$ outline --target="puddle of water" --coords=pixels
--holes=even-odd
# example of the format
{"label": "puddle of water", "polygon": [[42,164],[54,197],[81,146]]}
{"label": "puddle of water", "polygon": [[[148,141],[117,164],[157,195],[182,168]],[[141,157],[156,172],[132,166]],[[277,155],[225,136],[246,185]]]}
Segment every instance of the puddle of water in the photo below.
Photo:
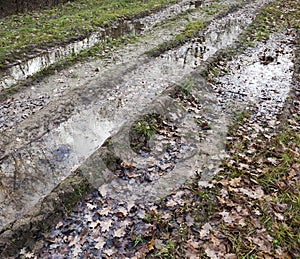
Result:
{"label": "puddle of water", "polygon": [[[252,21],[256,13],[254,10],[248,12],[247,14],[243,13],[243,10],[240,10],[235,13],[227,16],[217,21],[213,22],[199,38],[194,39],[190,42],[182,46],[175,50],[169,51],[168,53],[161,55],[168,59],[175,61],[173,62],[178,62],[183,67],[190,66],[188,67],[196,68],[201,62],[206,60],[219,50],[225,47],[234,43],[238,36]],[[249,8],[251,9],[251,5]]]}
{"label": "puddle of water", "polygon": [[[151,35],[145,35],[141,43],[128,45],[120,50],[113,51],[112,57],[104,60],[98,60],[86,63],[80,63],[55,75],[48,77],[39,83],[35,83],[32,87],[26,89],[12,98],[0,104],[0,130],[7,130],[12,128],[16,123],[24,121],[34,113],[36,113],[52,101],[56,99],[60,100],[65,96],[69,94],[74,95],[74,88],[77,89],[80,87],[86,89],[86,85],[90,83],[91,80],[95,81],[96,78],[100,78],[106,72],[110,70],[118,70],[129,60],[133,61],[151,47],[163,42],[173,37],[174,33],[179,32],[189,20],[203,19],[207,20],[207,14],[203,13],[202,8],[194,9],[192,4],[193,11],[176,20],[176,26],[172,20],[161,26],[155,28],[155,21],[144,21],[140,23],[152,25],[146,30],[149,30],[153,27]],[[164,17],[169,17],[171,8],[162,10],[163,16],[159,13],[153,14],[158,20]],[[237,1],[227,1],[222,4],[231,6],[237,4]],[[203,1],[202,6],[211,6],[211,2]],[[86,99],[88,105],[89,98],[82,97]],[[176,9],[176,5],[173,7]]]}
{"label": "puddle of water", "polygon": [[[195,175],[195,172],[201,173],[215,172],[224,156],[224,143],[227,121],[226,117],[217,105],[216,96],[205,89],[205,82],[196,81],[197,88],[192,91],[197,98],[197,105],[189,103],[184,107],[180,101],[169,98],[161,98],[143,112],[150,114],[154,113],[162,115],[164,121],[171,120],[171,126],[174,122],[177,127],[169,128],[170,132],[176,133],[177,145],[174,150],[160,151],[161,143],[165,148],[171,146],[173,142],[173,137],[157,134],[153,140],[153,146],[148,154],[137,154],[131,150],[124,148],[131,145],[125,141],[128,129],[123,129],[120,134],[112,138],[116,153],[127,163],[135,167],[135,171],[131,172],[134,176],[127,179],[115,176],[113,180],[107,175],[115,175],[119,173],[108,170],[104,173],[108,180],[95,187],[99,187],[99,192],[88,198],[81,204],[63,221],[59,223],[59,227],[49,235],[53,242],[50,246],[41,253],[60,254],[59,245],[64,235],[60,228],[62,226],[68,229],[70,236],[75,236],[86,228],[85,244],[88,244],[86,248],[90,253],[100,258],[103,254],[105,249],[117,247],[115,231],[118,227],[118,224],[127,218],[127,214],[133,214],[128,222],[134,219],[145,220],[146,214],[142,212],[149,210],[149,204],[154,204]],[[93,229],[90,224],[98,219],[105,224],[108,218],[110,223],[104,236],[99,229],[97,233],[103,238],[103,249],[93,249],[97,243],[92,241]],[[195,118],[208,120],[213,127],[204,134],[204,139],[199,143],[199,125],[195,122]],[[168,168],[174,161],[170,162],[169,157],[175,152],[180,158],[175,161],[175,167],[170,170],[166,169],[157,176],[154,172],[156,168]],[[68,259],[78,255],[71,245],[63,252]],[[134,233],[134,227],[129,223],[126,227],[127,233]],[[115,217],[116,213],[123,211],[122,218]],[[139,172],[147,178],[135,176]],[[206,175],[202,180],[207,180],[212,175]],[[91,164],[98,161],[92,159]],[[105,216],[100,219],[101,215]]]}
{"label": "puddle of water", "polygon": [[259,42],[255,44],[255,48],[249,48],[246,52],[227,64],[226,68],[229,72],[224,76],[217,78],[217,82],[214,86],[215,89],[222,92],[224,100],[228,99],[251,104],[258,108],[258,115],[266,118],[280,114],[282,108],[288,95],[292,81],[294,52],[293,54],[293,44],[295,37],[294,32],[286,32],[272,35],[266,43]]}
{"label": "puddle of water", "polygon": [[[39,140],[30,144],[24,148],[18,151],[2,160],[0,166],[1,182],[5,189],[0,191],[1,194],[0,199],[0,225],[2,226],[6,224],[16,217],[24,213],[28,208],[32,206],[42,197],[46,195],[60,182],[74,170],[105,141],[107,137],[111,135],[116,122],[103,119],[94,111],[89,111],[89,115],[85,110],[70,119],[67,124],[63,124],[59,127],[44,136]],[[87,130],[90,134],[84,134]],[[90,112],[94,112],[93,116]]]}

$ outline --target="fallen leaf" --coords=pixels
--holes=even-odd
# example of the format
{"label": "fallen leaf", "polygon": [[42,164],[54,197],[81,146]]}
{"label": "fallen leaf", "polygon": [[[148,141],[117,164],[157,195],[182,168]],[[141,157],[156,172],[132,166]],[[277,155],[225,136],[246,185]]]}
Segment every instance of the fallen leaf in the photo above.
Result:
{"label": "fallen leaf", "polygon": [[212,188],[215,186],[213,184],[208,181],[198,181],[198,186],[204,188]]}
{"label": "fallen leaf", "polygon": [[116,216],[120,218],[123,217],[127,216],[128,212],[126,211],[128,210],[123,207],[119,207],[116,213],[115,214]]}
{"label": "fallen leaf", "polygon": [[222,217],[225,223],[227,223],[232,224],[233,222],[233,220],[229,212],[224,211],[219,213]]}
{"label": "fallen leaf", "polygon": [[260,185],[257,189],[253,190],[251,190],[243,188],[239,188],[238,191],[246,195],[251,198],[255,199],[259,199],[263,197],[264,197],[264,192],[261,186]]}
{"label": "fallen leaf", "polygon": [[188,227],[190,227],[194,225],[194,218],[189,214],[187,214],[185,218],[186,223]]}
{"label": "fallen leaf", "polygon": [[112,224],[113,220],[109,219],[110,220],[100,222],[101,228],[101,229],[103,232],[107,232],[110,228]]}
{"label": "fallen leaf", "polygon": [[270,157],[266,159],[268,160],[267,161],[271,164],[275,166],[279,163],[278,162],[275,158],[271,157]]}
{"label": "fallen leaf", "polygon": [[199,234],[199,237],[202,239],[208,237],[209,234],[212,228],[210,224],[208,223],[207,223],[203,225]]}
{"label": "fallen leaf", "polygon": [[216,252],[208,247],[204,250],[204,251],[207,256],[212,259],[218,259]]}
{"label": "fallen leaf", "polygon": [[91,223],[89,226],[89,227],[94,229],[95,228],[101,223],[99,222],[101,221],[97,220],[96,221]]}
{"label": "fallen leaf", "polygon": [[274,213],[274,214],[278,220],[283,221],[284,220],[284,216],[282,214],[275,212]]}
{"label": "fallen leaf", "polygon": [[100,249],[101,249],[105,246],[106,242],[105,238],[101,236],[93,240],[96,242],[95,248],[99,250]]}
{"label": "fallen leaf", "polygon": [[102,216],[106,216],[110,214],[111,212],[111,208],[104,208],[100,210],[99,209],[98,214]]}
{"label": "fallen leaf", "polygon": [[232,187],[236,187],[240,185],[241,179],[241,177],[237,177],[239,178],[234,178],[229,181],[229,183]]}
{"label": "fallen leaf", "polygon": [[118,229],[114,231],[114,236],[118,238],[121,238],[122,237],[126,234],[125,229],[124,227],[120,227],[122,228],[118,228]]}
{"label": "fallen leaf", "polygon": [[97,206],[90,203],[87,203],[87,206],[89,210],[92,210],[96,208]]}
{"label": "fallen leaf", "polygon": [[152,238],[148,244],[148,250],[150,251],[154,250],[154,246],[155,242],[153,238]]}
{"label": "fallen leaf", "polygon": [[102,252],[107,255],[107,257],[108,255],[110,259],[115,253],[116,255],[117,251],[118,250],[111,248],[109,249],[107,249]]}

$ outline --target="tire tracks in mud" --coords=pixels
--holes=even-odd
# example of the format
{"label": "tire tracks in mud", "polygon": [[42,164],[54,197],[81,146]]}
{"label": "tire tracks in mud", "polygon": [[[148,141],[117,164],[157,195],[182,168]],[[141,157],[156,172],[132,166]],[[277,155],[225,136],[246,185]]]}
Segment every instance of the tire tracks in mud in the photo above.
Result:
{"label": "tire tracks in mud", "polygon": [[[202,71],[198,71],[200,70],[199,68],[193,73],[205,74],[205,70],[206,72],[211,64],[212,64],[219,59],[220,53],[217,52],[217,55],[214,55],[214,58],[208,58],[207,62],[203,65],[201,65],[202,69]],[[116,81],[112,81],[108,76],[107,82],[105,82],[109,85],[117,85],[118,80],[121,80],[122,82],[125,73],[120,72],[122,76],[116,77]],[[20,228],[16,227],[15,230],[17,233],[19,230],[19,234],[18,239],[19,237],[21,241],[22,239],[22,231]],[[80,97],[81,99],[82,91],[81,93],[79,89],[78,91],[78,95],[73,101],[78,101]],[[145,60],[142,60],[141,63],[133,65],[133,67],[131,71],[134,71],[134,67],[135,68],[139,67],[139,64],[144,64]],[[32,215],[31,214],[29,222],[30,221],[32,225],[36,224],[37,223],[32,223],[32,221],[35,217],[36,216]],[[41,116],[41,120],[44,119],[45,121],[45,117]],[[55,112],[55,106],[53,109],[53,112]],[[62,183],[61,188],[64,188]],[[62,202],[64,198],[61,198],[63,199],[59,202]],[[15,223],[14,223],[13,225],[19,225]],[[97,87],[97,85],[96,85],[92,87]],[[95,93],[91,93],[92,96]],[[34,235],[34,233],[33,233],[29,235]],[[59,119],[59,114],[57,118]],[[28,215],[27,217],[27,222],[28,220]],[[70,101],[71,104],[73,102],[71,101]],[[54,202],[53,200],[50,202]],[[13,235],[15,234],[10,233]],[[179,78],[178,81],[180,81]],[[22,242],[19,243],[22,244]],[[54,223],[53,221],[52,224]]]}

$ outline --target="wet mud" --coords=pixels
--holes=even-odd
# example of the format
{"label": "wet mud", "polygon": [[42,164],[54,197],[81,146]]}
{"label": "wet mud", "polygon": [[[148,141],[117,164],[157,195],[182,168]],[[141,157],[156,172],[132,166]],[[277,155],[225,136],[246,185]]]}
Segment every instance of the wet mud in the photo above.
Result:
{"label": "wet mud", "polygon": [[[89,80],[83,92],[81,87],[73,87],[71,92],[67,92],[55,99],[48,102],[46,107],[42,107],[31,116],[23,120],[10,130],[2,131],[1,149],[5,147],[1,155],[1,168],[3,189],[1,194],[2,206],[2,224],[4,225],[14,218],[19,216],[49,192],[92,154],[110,136],[119,130],[123,123],[135,117],[165,89],[171,84],[180,81],[183,76],[195,69],[195,59],[186,61],[184,67],[180,60],[174,61],[171,57],[189,48],[189,44],[181,48],[173,50],[154,59],[142,56],[133,62],[119,65],[112,73],[110,69],[104,73]],[[229,37],[228,41],[224,41],[218,46],[212,45],[213,49],[220,48],[230,44],[233,38],[238,36],[236,30],[224,29],[223,18],[219,24],[214,24],[207,29],[208,40],[212,34],[220,33],[222,39]],[[250,5],[247,14],[251,16],[250,10],[255,13],[255,9]],[[12,217],[6,217],[9,211]],[[220,30],[212,29],[220,26]],[[235,19],[228,16],[228,20]],[[20,198],[8,198],[12,196]],[[208,50],[210,45],[206,44]]]}
{"label": "wet mud", "polygon": [[[207,82],[208,67],[214,57],[217,61],[220,52],[230,48],[251,22],[259,10],[268,0],[250,3],[234,13],[211,23],[201,36],[176,49],[163,53],[158,57],[152,58],[142,55],[131,61],[118,60],[112,70],[110,65],[100,73],[97,63],[81,64],[50,79],[63,86],[53,87],[53,81],[46,83],[52,85],[52,93],[38,98],[31,115],[31,103],[27,105],[29,111],[27,116],[16,118],[11,125],[0,119],[2,126],[0,152],[1,158],[0,171],[2,178],[0,221],[3,226],[19,218],[26,216],[27,209],[42,201],[55,187],[75,173],[80,171],[80,178],[88,182],[89,188],[83,188],[83,195],[90,187],[97,190],[84,201],[47,236],[47,240],[37,245],[36,250],[39,256],[45,257],[59,254],[68,258],[85,255],[77,249],[84,237],[86,250],[94,256],[112,257],[120,251],[120,244],[115,243],[120,237],[129,236],[145,217],[145,211],[196,174],[201,175],[201,180],[209,180],[217,173],[220,162],[226,155],[224,142],[230,118],[236,111],[251,107],[258,112],[254,115],[267,121],[275,121],[281,113],[292,84],[295,31],[285,31],[273,34],[267,42],[258,42],[228,63],[217,62],[220,74]],[[156,114],[155,132],[147,141],[131,132],[138,120],[150,114]],[[90,74],[83,91],[75,72],[87,67]],[[22,109],[23,102],[12,98],[1,103],[2,108],[14,104],[16,109]],[[65,228],[75,229],[69,236],[72,245],[65,247]],[[32,243],[24,245],[20,234],[20,243],[17,247],[32,248]],[[96,231],[106,234],[96,242],[94,236]],[[70,91],[65,80],[74,84]],[[5,232],[10,239],[14,234]],[[34,236],[40,231],[35,229]],[[60,213],[68,212],[65,208]],[[141,148],[137,148],[140,140]],[[117,228],[122,229],[116,234]],[[129,238],[124,244],[130,243]]]}
{"label": "wet mud", "polygon": [[58,62],[71,55],[75,55],[81,51],[92,47],[99,43],[104,42],[106,38],[116,39],[117,38],[129,34],[137,35],[150,29],[158,23],[165,19],[169,16],[173,16],[195,8],[194,2],[189,0],[185,0],[161,10],[154,10],[153,14],[149,15],[145,12],[135,19],[136,18],[128,19],[124,19],[115,21],[110,25],[106,27],[100,28],[98,32],[94,33],[83,39],[79,39],[73,40],[68,44],[50,48],[31,50],[29,54],[26,54],[24,58],[11,63],[5,64],[2,72],[1,70],[0,91],[17,83],[18,81],[23,80],[48,67],[53,64]]}
{"label": "wet mud", "polygon": [[[70,258],[76,256],[83,257],[88,255],[97,257],[108,258],[112,256],[121,256],[132,257],[140,255],[135,246],[139,238],[146,239],[151,237],[156,230],[154,225],[147,224],[147,218],[155,217],[160,199],[166,196],[196,174],[201,176],[201,184],[211,179],[218,171],[221,160],[226,156],[224,144],[227,129],[231,114],[235,112],[238,106],[251,113],[254,128],[253,137],[261,131],[268,135],[268,131],[261,128],[265,122],[269,122],[271,129],[278,121],[278,117],[283,108],[283,103],[279,101],[284,99],[292,84],[294,55],[291,48],[296,35],[290,31],[285,31],[271,35],[268,41],[263,43],[257,42],[255,47],[249,48],[242,54],[235,57],[233,61],[218,67],[229,68],[242,62],[246,62],[237,70],[215,77],[209,86],[203,78],[197,77],[202,71],[193,72],[193,89],[190,93],[186,88],[179,87],[171,89],[168,95],[172,100],[163,98],[148,108],[146,114],[157,114],[164,109],[162,123],[156,120],[158,130],[150,143],[141,142],[145,147],[136,152],[130,148],[130,132],[136,121],[121,130],[119,134],[110,139],[112,155],[115,159],[112,167],[105,172],[109,183],[101,183],[100,187],[75,208],[71,214],[62,221],[58,223],[55,229],[47,236],[46,240],[36,252],[40,256],[52,256],[58,254]],[[261,84],[255,85],[252,81],[246,89],[252,93],[243,96],[243,100],[238,96],[232,95],[232,87],[240,87],[240,82],[235,80],[237,72],[251,70],[252,66],[259,64],[267,66],[267,70],[279,70],[279,63],[282,78],[289,84],[280,86],[278,93],[282,98],[265,98],[260,91]],[[278,83],[277,78],[265,72],[261,77],[260,70],[256,77],[267,83],[262,86],[269,86],[271,90]],[[269,62],[265,63],[265,59],[260,57],[267,46],[276,53],[278,62]],[[185,193],[178,191],[167,201],[168,207],[172,207],[172,202],[180,203],[181,195]],[[172,118],[180,119],[180,123],[176,122],[171,122]],[[233,83],[227,85],[225,79]],[[244,80],[242,72],[239,77]],[[67,234],[63,232],[74,229]],[[217,89],[216,84],[223,89]],[[66,243],[65,238],[71,239]],[[252,96],[258,98],[253,101]],[[170,127],[173,123],[177,127]],[[268,55],[268,51],[263,54]]]}

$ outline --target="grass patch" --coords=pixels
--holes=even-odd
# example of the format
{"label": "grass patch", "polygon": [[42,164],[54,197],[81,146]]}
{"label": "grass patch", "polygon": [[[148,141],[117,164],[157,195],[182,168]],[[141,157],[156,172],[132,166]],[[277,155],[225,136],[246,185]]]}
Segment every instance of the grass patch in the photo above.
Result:
{"label": "grass patch", "polygon": [[141,151],[139,150],[149,151],[149,142],[154,135],[157,131],[159,127],[162,123],[162,120],[161,115],[154,113],[152,114],[147,114],[136,120],[131,127],[130,132],[130,145],[133,150],[137,152]]}
{"label": "grass patch", "polygon": [[255,40],[260,41],[264,41],[268,39],[270,34],[275,31],[282,30],[289,28],[300,29],[300,9],[298,3],[292,0],[288,0],[286,1],[276,1],[269,4],[257,15],[254,21],[244,39],[246,41],[251,45]]}
{"label": "grass patch", "polygon": [[131,1],[123,0],[84,0],[69,2],[63,5],[59,5],[50,9],[40,10],[24,14],[20,14],[7,17],[0,19],[0,65],[3,65],[5,60],[12,61],[22,57],[22,53],[39,48],[46,48],[46,47],[67,42],[75,38],[81,38],[97,30],[101,27],[108,26],[113,21],[124,18],[157,8],[160,8],[175,2],[177,0],[157,0],[141,1],[135,0]]}

